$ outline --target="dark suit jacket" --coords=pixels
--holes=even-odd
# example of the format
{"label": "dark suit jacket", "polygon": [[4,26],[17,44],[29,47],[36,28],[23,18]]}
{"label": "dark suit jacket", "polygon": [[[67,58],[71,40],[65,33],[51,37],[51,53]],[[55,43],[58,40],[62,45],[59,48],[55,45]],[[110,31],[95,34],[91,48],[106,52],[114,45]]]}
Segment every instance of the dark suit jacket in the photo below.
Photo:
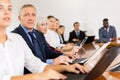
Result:
{"label": "dark suit jacket", "polygon": [[67,43],[64,38],[64,35],[61,35],[63,42],[63,44],[66,44]]}
{"label": "dark suit jacket", "polygon": [[[57,57],[63,53],[59,54],[57,54],[53,51],[51,50],[45,39],[44,35],[40,32],[36,30],[35,29],[35,34],[39,44],[40,48],[41,51],[43,56],[43,60],[41,59],[43,62],[46,62],[47,59],[52,59]],[[20,24],[17,28],[12,31],[12,32],[20,34],[26,42],[30,49],[32,50],[33,54],[35,54],[34,48],[33,47],[27,35],[21,26]],[[25,68],[24,70],[24,74],[32,73],[30,71]],[[40,59],[37,55],[36,57],[38,57]]]}
{"label": "dark suit jacket", "polygon": [[75,32],[75,30],[73,30],[73,31],[69,33],[69,42],[74,42],[75,44],[75,42],[71,40],[75,38],[77,39],[82,40],[83,40],[86,35],[84,34],[86,33],[80,30],[80,34],[78,38]]}
{"label": "dark suit jacket", "polygon": [[[49,47],[45,39],[44,35],[40,32],[36,30],[35,29],[35,34],[39,44],[40,48],[41,51],[44,59],[41,61],[46,62],[46,59],[52,59],[57,57],[62,54],[57,54],[49,48]],[[20,24],[17,28],[12,31],[12,32],[20,34],[26,42],[31,50],[32,50],[32,51],[34,55],[34,49],[27,35],[21,26]]]}

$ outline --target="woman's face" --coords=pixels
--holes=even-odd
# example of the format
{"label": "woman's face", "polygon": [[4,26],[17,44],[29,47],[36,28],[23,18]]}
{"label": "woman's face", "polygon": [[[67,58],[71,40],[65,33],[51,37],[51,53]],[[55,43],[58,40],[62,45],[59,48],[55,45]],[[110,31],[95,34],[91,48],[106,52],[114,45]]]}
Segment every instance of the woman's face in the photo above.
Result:
{"label": "woman's face", "polygon": [[61,34],[64,34],[65,28],[66,27],[61,27]]}
{"label": "woman's face", "polygon": [[0,26],[1,30],[3,28],[5,28],[10,25],[10,23],[12,15],[12,6],[10,0],[0,0]]}
{"label": "woman's face", "polygon": [[63,35],[64,33],[64,29],[65,31],[64,27],[60,27],[62,28],[57,29],[58,34],[59,34]]}
{"label": "woman's face", "polygon": [[43,33],[44,35],[47,31],[47,27],[48,29],[49,23],[47,21],[43,21],[45,22],[41,22],[37,27],[37,30]]}

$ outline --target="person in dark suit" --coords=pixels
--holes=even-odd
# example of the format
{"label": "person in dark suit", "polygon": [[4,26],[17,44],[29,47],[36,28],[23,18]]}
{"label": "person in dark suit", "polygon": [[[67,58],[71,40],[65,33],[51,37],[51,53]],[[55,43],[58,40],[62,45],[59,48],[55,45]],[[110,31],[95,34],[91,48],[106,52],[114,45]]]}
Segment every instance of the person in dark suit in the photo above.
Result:
{"label": "person in dark suit", "polygon": [[76,22],[72,25],[74,26],[74,30],[73,31],[69,33],[69,42],[71,42],[75,43],[84,39],[85,35],[86,36],[84,31],[81,31],[79,28],[80,25],[79,22]]}
{"label": "person in dark suit", "polygon": [[[62,53],[61,54],[57,54],[51,51],[47,45],[45,39],[42,34],[42,33],[34,29],[33,32],[34,30],[35,34],[40,46],[40,48],[42,55],[43,58],[39,58],[44,62],[46,62],[46,59],[52,59],[57,57],[61,55]],[[21,25],[20,24],[17,28],[12,31],[12,32],[20,34],[26,42],[32,51],[34,54],[35,52],[34,47],[32,46],[31,42],[28,37],[26,33]]]}
{"label": "person in dark suit", "polygon": [[[67,64],[68,62],[72,62],[71,61],[67,56],[63,56],[61,52],[61,54],[57,54],[51,50],[50,49],[44,37],[41,32],[38,31],[34,29],[35,24],[36,20],[36,10],[34,6],[30,4],[26,5],[24,5],[20,10],[19,17],[18,17],[21,23],[17,28],[12,31],[12,32],[20,34],[26,42],[31,50],[32,50],[33,54],[44,62],[46,62],[50,64],[62,64],[60,63]],[[25,73],[29,73],[27,70]]]}

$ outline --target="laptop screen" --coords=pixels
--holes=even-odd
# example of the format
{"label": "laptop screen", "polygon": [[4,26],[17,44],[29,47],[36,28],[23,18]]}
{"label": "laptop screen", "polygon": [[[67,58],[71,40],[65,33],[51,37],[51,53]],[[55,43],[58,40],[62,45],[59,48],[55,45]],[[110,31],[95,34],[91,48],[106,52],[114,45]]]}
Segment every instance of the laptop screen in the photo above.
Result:
{"label": "laptop screen", "polygon": [[92,43],[94,40],[95,36],[87,36],[88,38],[86,42],[87,43]]}
{"label": "laptop screen", "polygon": [[87,41],[88,37],[85,37],[80,44],[79,47],[82,48],[86,41]]}

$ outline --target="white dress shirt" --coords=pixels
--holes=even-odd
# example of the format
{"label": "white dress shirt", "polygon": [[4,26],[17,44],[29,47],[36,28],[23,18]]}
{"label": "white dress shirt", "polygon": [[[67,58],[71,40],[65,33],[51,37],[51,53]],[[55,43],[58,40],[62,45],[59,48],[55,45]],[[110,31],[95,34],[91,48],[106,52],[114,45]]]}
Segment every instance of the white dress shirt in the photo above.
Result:
{"label": "white dress shirt", "polygon": [[110,29],[110,27],[106,28],[103,29],[106,30],[108,33]]}
{"label": "white dress shirt", "polygon": [[58,48],[64,46],[64,44],[62,44],[61,45],[60,40],[58,35],[55,31],[48,29],[46,34],[45,35],[46,40],[49,44],[51,46],[55,48]]}
{"label": "white dress shirt", "polygon": [[4,45],[2,44],[0,44],[0,80],[10,80],[11,76],[18,76],[23,75],[24,70],[24,66],[31,71],[31,72],[36,73],[42,72],[47,64],[46,64],[42,62],[37,58],[33,55],[31,51],[25,42],[22,38],[22,37],[17,34],[13,33],[8,33],[7,36],[7,40]]}
{"label": "white dress shirt", "polygon": [[57,35],[59,36],[60,43],[63,44],[63,40],[61,35]]}

